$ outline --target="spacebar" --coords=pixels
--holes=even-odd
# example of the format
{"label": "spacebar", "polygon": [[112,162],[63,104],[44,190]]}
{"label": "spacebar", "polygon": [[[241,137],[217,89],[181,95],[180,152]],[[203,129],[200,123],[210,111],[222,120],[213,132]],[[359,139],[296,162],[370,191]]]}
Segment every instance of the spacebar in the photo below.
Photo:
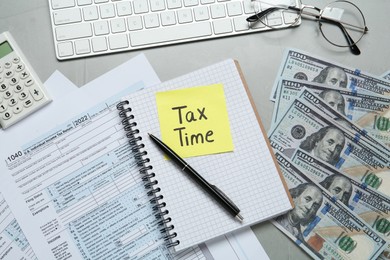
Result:
{"label": "spacebar", "polygon": [[168,27],[161,27],[157,29],[152,29],[148,30],[131,32],[130,36],[131,46],[149,45],[147,44],[161,43],[188,39],[211,35],[212,33],[211,27],[209,22],[203,22],[199,23],[184,24],[176,26]]}

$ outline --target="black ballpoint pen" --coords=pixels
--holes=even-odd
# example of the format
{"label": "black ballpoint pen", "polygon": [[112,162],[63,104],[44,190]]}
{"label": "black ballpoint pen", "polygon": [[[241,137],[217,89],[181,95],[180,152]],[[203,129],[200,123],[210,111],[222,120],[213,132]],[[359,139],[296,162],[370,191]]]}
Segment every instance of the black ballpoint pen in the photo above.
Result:
{"label": "black ballpoint pen", "polygon": [[153,142],[173,161],[185,172],[203,188],[210,195],[231,214],[241,222],[243,221],[243,217],[240,214],[240,209],[220,190],[216,186],[209,183],[198,173],[179,156],[170,148],[155,136],[151,134],[149,134]]}

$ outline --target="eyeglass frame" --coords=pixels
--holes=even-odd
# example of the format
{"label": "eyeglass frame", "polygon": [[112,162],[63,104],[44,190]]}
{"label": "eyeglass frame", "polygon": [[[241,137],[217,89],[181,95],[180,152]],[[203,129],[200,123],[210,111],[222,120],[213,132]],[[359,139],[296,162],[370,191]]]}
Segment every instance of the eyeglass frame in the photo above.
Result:
{"label": "eyeglass frame", "polygon": [[[256,22],[260,20],[267,15],[271,13],[283,9],[287,9],[292,10],[298,12],[299,16],[292,24],[293,25],[298,22],[299,18],[303,15],[311,16],[318,20],[319,24],[320,31],[322,35],[327,41],[333,45],[340,47],[349,47],[353,54],[358,55],[361,53],[359,48],[357,47],[356,43],[360,41],[364,34],[368,33],[368,28],[366,24],[365,18],[361,10],[354,4],[348,1],[344,0],[337,0],[326,5],[323,9],[313,6],[304,4],[299,0],[300,4],[300,7],[283,5],[275,6],[266,9],[258,13],[251,16],[246,19],[247,22]],[[364,29],[350,24],[347,25],[357,28],[361,29],[363,32],[361,37],[355,42],[349,34],[341,21],[340,21],[322,16],[327,6],[340,2],[344,2],[353,5],[360,13],[363,19]],[[333,24],[340,28],[348,43],[348,46],[339,45],[334,43],[327,38],[324,34],[322,30],[322,25],[321,21]],[[319,13],[318,15],[308,12],[304,12],[304,8],[312,9],[318,11]],[[251,0],[251,2],[262,2],[257,0]]]}

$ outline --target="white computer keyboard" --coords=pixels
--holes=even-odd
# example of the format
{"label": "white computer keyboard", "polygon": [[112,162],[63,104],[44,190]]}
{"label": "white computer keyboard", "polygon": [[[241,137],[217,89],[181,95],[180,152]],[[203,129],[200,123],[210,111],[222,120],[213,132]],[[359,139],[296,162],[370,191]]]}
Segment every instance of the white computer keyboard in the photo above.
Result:
{"label": "white computer keyboard", "polygon": [[[54,40],[57,58],[62,60],[118,52],[192,41],[249,33],[258,31],[271,30],[260,22],[251,25],[246,21],[247,17],[254,13],[253,6],[250,0],[48,0],[50,9]],[[275,26],[286,27],[295,20],[280,12],[273,14],[267,22]],[[284,3],[291,1],[294,5],[296,0],[272,0],[276,5],[279,1]]]}

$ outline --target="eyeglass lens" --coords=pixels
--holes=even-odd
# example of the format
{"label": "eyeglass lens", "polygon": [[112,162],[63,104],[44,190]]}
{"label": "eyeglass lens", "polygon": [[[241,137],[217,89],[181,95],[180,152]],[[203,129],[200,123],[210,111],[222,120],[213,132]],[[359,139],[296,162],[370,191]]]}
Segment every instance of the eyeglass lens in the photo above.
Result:
{"label": "eyeglass lens", "polygon": [[319,28],[322,34],[327,41],[336,46],[343,47],[349,47],[354,46],[362,38],[366,31],[365,19],[360,9],[355,5],[350,2],[342,0],[336,1],[329,4],[322,10],[318,8],[304,5],[299,0],[297,5],[292,6],[284,5],[275,5],[256,0],[252,0],[252,5],[256,15],[250,17],[246,20],[252,19],[255,24],[269,27],[273,29],[279,29],[282,22],[291,26],[297,25],[300,21],[301,18],[312,18],[319,21]]}
{"label": "eyeglass lens", "polygon": [[[320,25],[320,29],[324,37],[331,43],[337,46],[343,47],[347,47],[357,43],[364,35],[366,26],[364,17],[360,9],[353,4],[349,2],[343,1],[338,1],[332,3],[325,7],[321,13],[319,21]],[[353,43],[349,42],[346,38],[342,30],[345,30],[352,39]],[[335,21],[342,25],[342,28],[333,22],[328,21]]]}

